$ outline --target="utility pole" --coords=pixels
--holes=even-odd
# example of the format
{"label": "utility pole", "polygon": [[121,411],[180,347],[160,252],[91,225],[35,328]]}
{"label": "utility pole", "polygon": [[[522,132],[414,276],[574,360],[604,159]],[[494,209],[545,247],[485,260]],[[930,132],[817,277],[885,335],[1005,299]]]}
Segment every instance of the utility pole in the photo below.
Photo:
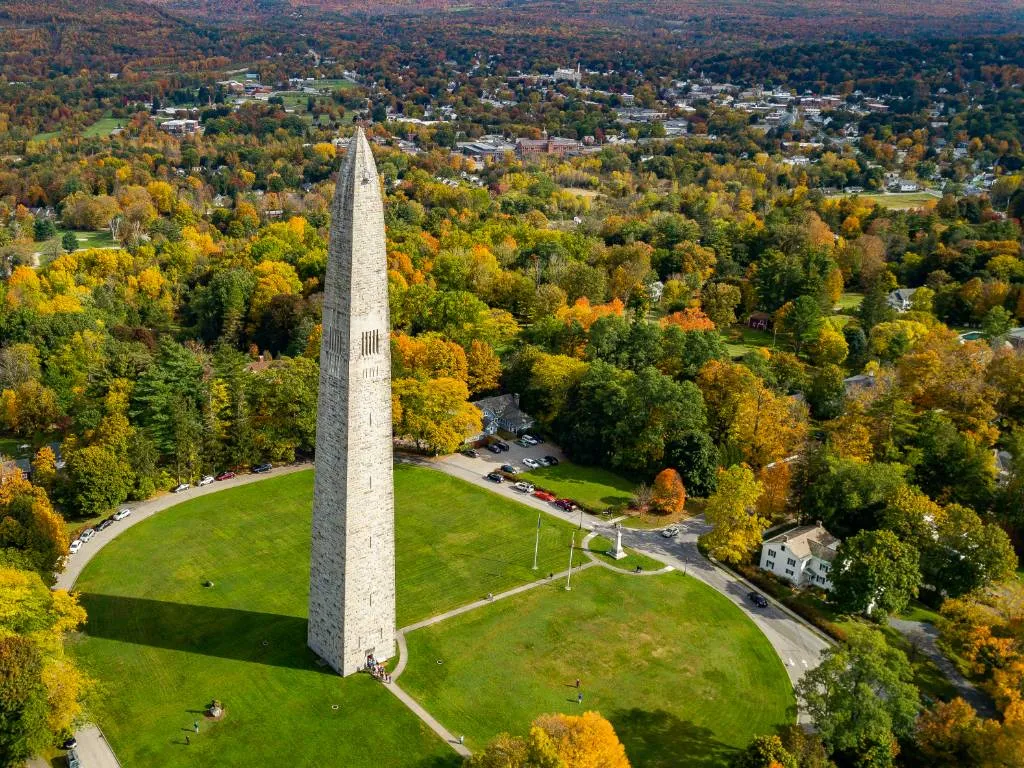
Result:
{"label": "utility pole", "polygon": [[538,513],[535,543],[534,556],[532,569],[537,571],[538,565],[539,537],[541,526],[541,517],[542,513]]}
{"label": "utility pole", "polygon": [[570,551],[569,566],[567,573],[567,579],[565,589],[567,591],[571,591],[571,581],[572,565],[574,552],[574,548],[575,532],[572,535]]}

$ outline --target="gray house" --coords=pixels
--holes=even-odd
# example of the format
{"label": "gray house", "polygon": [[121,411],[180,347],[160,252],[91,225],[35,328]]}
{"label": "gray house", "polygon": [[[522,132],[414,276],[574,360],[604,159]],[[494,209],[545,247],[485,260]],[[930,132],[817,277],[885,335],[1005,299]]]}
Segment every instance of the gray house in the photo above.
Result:
{"label": "gray house", "polygon": [[500,430],[516,434],[529,430],[535,423],[534,419],[519,409],[519,394],[505,394],[485,398],[471,403],[481,411],[484,430],[483,435],[491,435]]}

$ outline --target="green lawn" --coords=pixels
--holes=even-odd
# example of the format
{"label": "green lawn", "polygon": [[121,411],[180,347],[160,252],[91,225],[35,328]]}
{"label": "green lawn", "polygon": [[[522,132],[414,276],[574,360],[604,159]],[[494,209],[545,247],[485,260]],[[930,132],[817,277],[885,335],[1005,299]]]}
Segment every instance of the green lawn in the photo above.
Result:
{"label": "green lawn", "polygon": [[19,446],[28,442],[32,442],[16,437],[0,437],[0,455],[10,459],[21,458],[25,453],[20,450]]}
{"label": "green lawn", "polygon": [[107,137],[115,129],[124,126],[127,121],[123,118],[103,117],[83,130],[82,135],[85,137]]}
{"label": "green lawn", "polygon": [[[405,766],[437,768],[450,765],[454,753],[378,684],[363,675],[341,679],[319,668],[305,643],[312,471],[277,477],[182,503],[124,532],[89,563],[77,584],[90,617],[86,632],[69,646],[100,686],[93,713],[125,766],[292,766],[296,765]],[[435,471],[401,465],[396,468],[398,618],[401,626],[536,577],[532,564],[536,511]],[[572,526],[544,517],[538,566],[544,572],[563,569]],[[223,700],[228,715],[220,723],[204,723],[189,747],[183,745],[184,729],[213,697]],[[209,578],[215,587],[201,586]]]}
{"label": "green lawn", "polygon": [[599,560],[624,571],[631,572],[638,566],[647,571],[656,571],[664,567],[664,563],[639,553],[629,547],[624,547],[627,557],[617,561],[611,556],[614,549],[614,541],[601,536],[596,536],[588,543],[588,550],[598,556]]}
{"label": "green lawn", "polygon": [[841,313],[848,313],[859,308],[865,296],[861,293],[851,292],[843,292],[835,306]]}
{"label": "green lawn", "polygon": [[631,499],[636,484],[603,468],[578,465],[564,459],[557,466],[545,467],[521,473],[519,477],[560,496],[572,499],[592,510],[601,511],[609,507],[621,506]]}
{"label": "green lawn", "polygon": [[[78,241],[78,248],[82,249],[91,248],[108,248],[117,246],[109,230],[100,230],[98,231],[72,231]],[[58,231],[58,237],[62,236],[65,230]]]}
{"label": "green lawn", "polygon": [[735,325],[721,333],[727,351],[731,358],[739,358],[751,351],[758,348],[775,346],[776,340],[774,334],[770,332],[753,329],[743,325]]}
{"label": "green lawn", "polygon": [[[574,578],[572,591],[566,592],[562,583],[548,585],[407,635],[410,663],[400,683],[452,732],[466,735],[468,745],[476,750],[500,732],[525,733],[532,719],[541,713],[598,710],[613,723],[633,765],[654,768],[684,765],[693,768],[714,768],[727,765],[732,754],[754,737],[793,719],[794,696],[782,663],[760,631],[733,604],[698,581],[678,573],[643,578],[592,567]],[[576,705],[575,679],[582,679],[583,706]]]}
{"label": "green lawn", "polygon": [[[911,193],[888,193],[868,194],[860,193],[856,195],[860,199],[873,202],[885,208],[902,209],[918,208],[930,202],[936,202],[941,198],[926,192],[915,192]],[[838,197],[851,196],[853,195],[835,195]]]}

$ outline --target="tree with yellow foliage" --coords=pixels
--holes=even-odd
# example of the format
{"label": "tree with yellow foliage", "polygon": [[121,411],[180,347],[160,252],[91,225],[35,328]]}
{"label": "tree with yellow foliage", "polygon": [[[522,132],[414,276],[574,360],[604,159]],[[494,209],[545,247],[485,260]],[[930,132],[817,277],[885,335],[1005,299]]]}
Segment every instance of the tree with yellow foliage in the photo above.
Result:
{"label": "tree with yellow foliage", "polygon": [[473,340],[466,355],[468,370],[467,384],[471,395],[491,391],[498,387],[502,370],[501,361],[489,343],[479,340]]}
{"label": "tree with yellow foliage", "polygon": [[586,712],[581,715],[552,714],[542,715],[534,720],[528,736],[524,738],[501,734],[484,750],[473,756],[467,763],[468,768],[631,768],[625,750],[611,724],[597,712]]}
{"label": "tree with yellow foliage", "polygon": [[82,703],[89,681],[64,654],[63,635],[85,622],[85,612],[65,590],[51,592],[37,574],[0,565],[0,678],[3,694],[0,698],[0,758],[4,765],[17,765],[54,743],[61,734],[71,729],[82,713]]}
{"label": "tree with yellow foliage", "polygon": [[442,378],[423,380],[412,378],[399,378],[392,381],[393,430],[396,437],[412,441],[419,450],[427,451],[433,454],[454,452],[466,437],[480,432],[482,428],[481,412],[468,402],[469,392],[465,382],[451,378]]}
{"label": "tree with yellow foliage", "polygon": [[700,537],[700,543],[714,557],[727,563],[738,564],[746,561],[752,551],[760,544],[763,533],[771,522],[757,512],[757,503],[764,488],[747,466],[734,466],[719,471],[717,489],[709,498],[705,510],[706,521],[712,526],[711,530]]}

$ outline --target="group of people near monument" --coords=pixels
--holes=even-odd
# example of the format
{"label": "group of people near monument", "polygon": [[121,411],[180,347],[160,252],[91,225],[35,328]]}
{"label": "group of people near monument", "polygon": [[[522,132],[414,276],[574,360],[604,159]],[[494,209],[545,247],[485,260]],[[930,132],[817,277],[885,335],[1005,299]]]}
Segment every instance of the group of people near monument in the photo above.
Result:
{"label": "group of people near monument", "polygon": [[392,682],[392,676],[387,671],[385,667],[382,663],[378,663],[372,654],[368,654],[366,664],[366,670],[376,679],[381,682],[388,683]]}

